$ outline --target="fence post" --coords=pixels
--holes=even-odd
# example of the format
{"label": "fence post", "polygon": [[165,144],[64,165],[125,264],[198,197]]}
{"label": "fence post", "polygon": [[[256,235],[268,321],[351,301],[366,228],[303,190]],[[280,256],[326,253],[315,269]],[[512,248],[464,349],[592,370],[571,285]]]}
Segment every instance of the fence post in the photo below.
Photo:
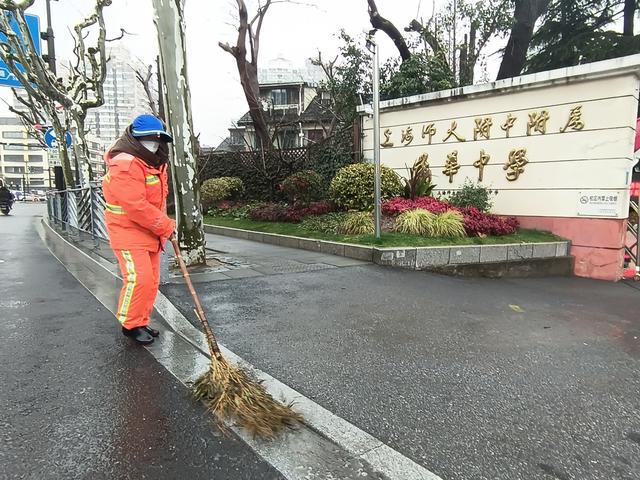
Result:
{"label": "fence post", "polygon": [[49,224],[51,224],[53,219],[53,196],[47,193],[47,212],[48,220]]}
{"label": "fence post", "polygon": [[95,248],[98,244],[97,238],[95,232],[95,223],[96,219],[95,212],[96,203],[95,201],[94,186],[90,184],[89,189],[89,198],[90,206],[89,204],[90,212],[90,217],[91,233]]}
{"label": "fence post", "polygon": [[58,196],[59,214],[59,218],[61,227],[64,232],[68,229],[67,221],[68,223],[67,206],[67,200],[65,191],[61,191]]}
{"label": "fence post", "polygon": [[[75,233],[79,235],[78,211],[76,191],[67,191],[67,204],[68,220],[69,226],[75,229]],[[73,230],[70,229],[70,233],[74,233]]]}

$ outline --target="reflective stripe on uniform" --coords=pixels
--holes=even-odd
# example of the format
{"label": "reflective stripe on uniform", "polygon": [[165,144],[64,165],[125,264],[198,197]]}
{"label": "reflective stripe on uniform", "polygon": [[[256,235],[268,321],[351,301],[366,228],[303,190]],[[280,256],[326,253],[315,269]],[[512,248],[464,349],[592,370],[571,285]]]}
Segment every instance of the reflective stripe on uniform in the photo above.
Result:
{"label": "reflective stripe on uniform", "polygon": [[117,316],[118,320],[122,325],[126,321],[137,280],[137,276],[134,263],[130,252],[125,250],[121,251],[124,261],[125,259],[125,268],[127,273],[126,282],[126,287]]}
{"label": "reflective stripe on uniform", "polygon": [[159,184],[160,182],[160,180],[158,176],[154,175],[147,175],[145,181],[147,185],[152,185]]}
{"label": "reflective stripe on uniform", "polygon": [[110,183],[110,175],[108,172],[105,176],[104,174],[103,181],[104,181],[108,183],[109,181]]}
{"label": "reflective stripe on uniform", "polygon": [[125,213],[123,208],[119,206],[111,204],[106,203],[106,210],[114,214],[120,215],[124,215]]}

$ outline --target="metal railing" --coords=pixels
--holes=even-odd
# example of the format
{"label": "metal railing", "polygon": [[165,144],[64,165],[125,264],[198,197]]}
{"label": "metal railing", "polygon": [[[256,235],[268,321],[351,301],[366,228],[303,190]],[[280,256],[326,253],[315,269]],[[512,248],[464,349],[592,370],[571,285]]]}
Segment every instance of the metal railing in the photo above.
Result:
{"label": "metal railing", "polygon": [[[634,213],[635,218],[630,217],[627,221],[627,235],[625,238],[625,254],[635,266],[636,272],[636,277],[640,277],[640,265],[637,263],[640,256],[640,221],[638,216],[640,212],[639,203],[632,199],[630,203],[630,214]],[[630,236],[632,240],[628,240]]]}
{"label": "metal railing", "polygon": [[105,202],[101,186],[92,183],[90,187],[62,190],[47,193],[47,207],[49,220],[56,224],[69,233],[74,234],[84,233],[90,235],[95,241],[102,240],[108,240],[105,221]]}

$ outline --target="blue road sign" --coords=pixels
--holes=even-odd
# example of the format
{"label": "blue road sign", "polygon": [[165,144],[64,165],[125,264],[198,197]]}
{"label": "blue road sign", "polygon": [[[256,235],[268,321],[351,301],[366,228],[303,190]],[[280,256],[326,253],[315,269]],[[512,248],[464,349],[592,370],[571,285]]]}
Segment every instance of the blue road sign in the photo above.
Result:
{"label": "blue road sign", "polygon": [[[26,20],[30,36],[35,46],[35,50],[39,56],[41,54],[39,17],[35,15],[25,15]],[[11,72],[6,63],[0,60],[0,86],[5,86],[17,88],[22,88],[22,84],[17,79]],[[12,28],[20,37],[19,28],[15,19],[13,19],[11,23]],[[0,33],[0,42],[5,43],[7,39],[6,35]],[[20,67],[24,72],[24,67],[20,66]]]}
{"label": "blue road sign", "polygon": [[[45,143],[50,148],[57,148],[57,140],[56,135],[54,129],[51,127],[46,130],[44,137]],[[65,136],[67,148],[72,145],[72,136],[70,132],[66,132]]]}

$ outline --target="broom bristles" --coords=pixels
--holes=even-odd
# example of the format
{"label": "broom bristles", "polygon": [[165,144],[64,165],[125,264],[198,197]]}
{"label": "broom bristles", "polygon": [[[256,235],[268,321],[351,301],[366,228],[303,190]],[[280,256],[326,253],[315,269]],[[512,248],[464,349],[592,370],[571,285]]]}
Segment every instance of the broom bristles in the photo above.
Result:
{"label": "broom bristles", "polygon": [[292,428],[303,422],[303,417],[292,409],[293,404],[284,404],[274,399],[266,390],[262,382],[251,378],[249,374],[242,369],[230,364],[223,359],[216,359],[212,357],[209,369],[204,375],[197,380],[193,388],[193,394],[195,399],[204,401],[208,409],[214,416],[220,428],[225,431],[225,423],[229,421],[236,421],[238,425],[244,428],[255,438],[273,439],[277,437],[284,428]]}

